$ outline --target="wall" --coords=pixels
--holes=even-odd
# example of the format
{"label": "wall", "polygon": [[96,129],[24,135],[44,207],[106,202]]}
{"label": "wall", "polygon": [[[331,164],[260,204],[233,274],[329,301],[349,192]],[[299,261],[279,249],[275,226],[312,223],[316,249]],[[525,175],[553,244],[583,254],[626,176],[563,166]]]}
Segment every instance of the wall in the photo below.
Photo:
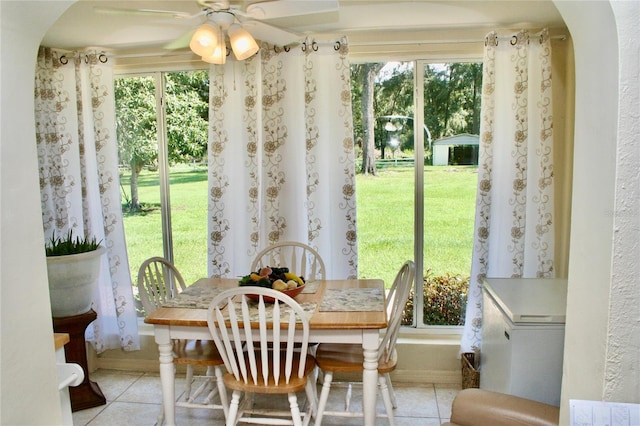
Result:
{"label": "wall", "polygon": [[576,116],[570,251],[568,278],[569,283],[561,408],[561,424],[569,424],[569,399],[597,400],[640,403],[639,377],[638,370],[640,364],[638,307],[640,303],[640,278],[638,262],[640,255],[638,173],[638,116],[640,109],[638,82],[639,67],[638,58],[639,31],[637,27],[640,7],[639,2],[575,2],[555,1],[556,6],[565,20],[574,40],[576,77],[575,118]]}
{"label": "wall", "polygon": [[[604,400],[640,403],[640,261],[640,159],[640,32],[637,27],[640,20],[640,4],[636,2],[623,3],[615,2],[613,6],[619,37],[620,54],[619,71],[618,112],[616,166],[616,197],[614,211],[614,243],[612,264],[612,283],[610,291],[608,344],[605,371]],[[634,29],[635,35],[625,33],[625,29]]]}
{"label": "wall", "polygon": [[0,425],[45,425],[60,424],[62,420],[57,383],[58,383],[44,249],[38,180],[33,99],[34,67],[38,46],[46,30],[68,6],[69,2],[48,2],[40,1],[16,2],[0,1],[1,73],[0,192],[0,325],[1,329],[0,360]]}

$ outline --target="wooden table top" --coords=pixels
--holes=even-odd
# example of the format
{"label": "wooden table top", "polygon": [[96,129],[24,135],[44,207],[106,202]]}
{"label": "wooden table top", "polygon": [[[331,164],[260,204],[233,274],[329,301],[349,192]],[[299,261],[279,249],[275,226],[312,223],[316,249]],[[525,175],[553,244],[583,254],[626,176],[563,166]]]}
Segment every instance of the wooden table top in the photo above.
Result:
{"label": "wooden table top", "polygon": [[[329,312],[319,311],[320,305],[327,289],[374,288],[384,290],[383,280],[377,279],[353,279],[351,280],[328,280],[320,281],[319,287],[315,293],[301,293],[295,298],[299,303],[310,302],[314,303],[318,306],[309,323],[311,329],[377,329],[386,328],[386,311],[335,311]],[[145,319],[145,323],[159,325],[207,327],[207,310],[203,309],[168,307],[160,307]],[[230,278],[204,278],[193,284],[233,288],[238,286],[238,280]]]}

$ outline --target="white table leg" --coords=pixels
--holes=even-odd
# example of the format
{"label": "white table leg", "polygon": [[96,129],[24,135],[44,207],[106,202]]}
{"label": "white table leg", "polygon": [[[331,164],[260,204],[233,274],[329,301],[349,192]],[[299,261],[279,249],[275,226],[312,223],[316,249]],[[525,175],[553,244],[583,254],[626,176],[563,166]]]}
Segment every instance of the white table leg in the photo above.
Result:
{"label": "white table leg", "polygon": [[159,347],[160,374],[162,389],[163,403],[165,424],[171,426],[175,426],[175,380],[173,360],[173,345],[170,337],[169,326],[155,325],[154,328],[155,336],[155,340]]}
{"label": "white table leg", "polygon": [[364,357],[363,368],[363,404],[364,426],[374,426],[376,418],[376,400],[378,377],[378,354],[379,334],[377,329],[371,330],[363,330],[363,353]]}

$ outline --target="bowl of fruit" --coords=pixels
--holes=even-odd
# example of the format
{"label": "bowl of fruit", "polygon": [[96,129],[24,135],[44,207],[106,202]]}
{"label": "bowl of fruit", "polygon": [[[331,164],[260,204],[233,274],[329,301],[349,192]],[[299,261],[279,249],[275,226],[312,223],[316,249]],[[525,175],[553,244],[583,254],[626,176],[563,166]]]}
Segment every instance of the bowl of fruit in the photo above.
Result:
{"label": "bowl of fruit", "polygon": [[[295,274],[291,273],[287,267],[265,267],[257,271],[244,276],[239,281],[239,286],[254,286],[275,289],[294,298],[303,291],[305,284],[304,278]],[[258,301],[258,295],[246,294],[251,300]],[[265,302],[273,303],[275,299],[265,296],[264,298]]]}

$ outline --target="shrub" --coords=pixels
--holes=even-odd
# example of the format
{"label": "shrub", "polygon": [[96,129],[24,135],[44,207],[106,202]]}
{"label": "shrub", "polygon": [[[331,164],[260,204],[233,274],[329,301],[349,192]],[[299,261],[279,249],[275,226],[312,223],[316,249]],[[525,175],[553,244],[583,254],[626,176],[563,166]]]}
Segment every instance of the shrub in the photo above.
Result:
{"label": "shrub", "polygon": [[[433,276],[428,270],[423,282],[423,300],[424,308],[423,319],[425,324],[430,325],[464,325],[467,299],[470,277],[463,277],[456,275]],[[413,321],[414,301],[414,290],[412,290],[408,301],[403,312],[403,316],[402,325],[412,325]]]}

